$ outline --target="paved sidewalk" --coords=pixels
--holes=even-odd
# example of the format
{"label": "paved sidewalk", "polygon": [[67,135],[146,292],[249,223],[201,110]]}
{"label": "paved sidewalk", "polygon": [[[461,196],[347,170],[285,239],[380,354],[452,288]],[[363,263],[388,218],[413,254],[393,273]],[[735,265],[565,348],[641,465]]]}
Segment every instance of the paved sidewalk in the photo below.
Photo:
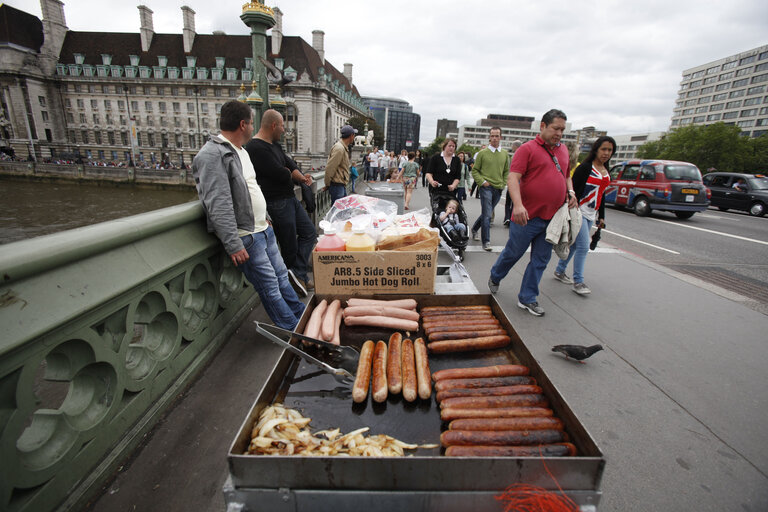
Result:
{"label": "paved sidewalk", "polygon": [[[520,261],[503,282],[496,297],[523,340],[601,448],[607,460],[603,481],[600,511],[697,510],[768,510],[768,446],[765,441],[765,424],[768,417],[768,371],[767,317],[746,307],[734,296],[604,245],[588,256],[585,277],[593,293],[587,297],[578,296],[567,286],[553,279],[554,257],[542,281],[540,301],[547,315],[537,319],[515,306],[525,261]],[[257,337],[251,320],[266,320],[262,308],[257,308],[150,435],[145,444],[121,470],[90,511],[168,510],[225,511],[221,490],[227,473],[226,457],[229,446],[253,402],[264,372],[274,363],[281,352]],[[472,242],[464,262],[480,293],[487,293],[488,273],[507,237],[502,225],[503,198],[490,237],[495,252],[482,252],[478,242]],[[549,349],[558,343],[601,344],[606,348],[582,365],[567,361]],[[470,225],[479,213],[479,199],[466,201]],[[413,206],[427,205],[425,191],[417,188]],[[441,262],[448,263],[448,256],[442,253]]]}

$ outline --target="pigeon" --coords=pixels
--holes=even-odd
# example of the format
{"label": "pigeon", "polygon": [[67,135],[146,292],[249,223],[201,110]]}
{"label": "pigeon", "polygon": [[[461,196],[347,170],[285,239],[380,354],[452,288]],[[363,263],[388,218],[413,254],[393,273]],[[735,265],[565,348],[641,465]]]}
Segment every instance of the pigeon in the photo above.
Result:
{"label": "pigeon", "polygon": [[565,355],[566,359],[572,359],[576,360],[580,363],[584,364],[583,360],[588,358],[596,352],[604,349],[601,345],[597,344],[589,347],[577,345],[557,345],[552,348],[552,352],[559,352]]}

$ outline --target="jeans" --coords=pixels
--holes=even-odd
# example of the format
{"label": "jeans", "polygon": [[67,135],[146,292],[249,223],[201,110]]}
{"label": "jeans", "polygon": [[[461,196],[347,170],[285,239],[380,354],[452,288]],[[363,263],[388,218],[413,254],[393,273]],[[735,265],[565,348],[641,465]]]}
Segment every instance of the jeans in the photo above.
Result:
{"label": "jeans", "polygon": [[463,200],[467,199],[466,188],[464,187],[458,187],[457,190],[457,196],[456,194],[457,199],[460,204],[463,204]]}
{"label": "jeans", "polygon": [[585,262],[590,243],[590,230],[594,222],[582,216],[582,224],[578,234],[573,244],[570,248],[568,257],[564,260],[559,260],[556,271],[562,274],[572,258],[574,262],[573,269],[573,279],[574,283],[583,283],[584,280],[583,275]]}
{"label": "jeans", "polygon": [[368,175],[367,178],[368,181],[374,181],[377,179],[378,175],[378,167],[371,167]]}
{"label": "jeans", "polygon": [[299,299],[288,279],[287,269],[280,255],[273,230],[271,226],[264,231],[241,237],[249,256],[248,260],[237,266],[253,286],[260,298],[263,306],[272,322],[279,327],[291,330],[295,328],[306,306]]}
{"label": "jeans", "polygon": [[387,172],[388,169],[379,167],[379,181],[383,181],[382,182],[386,180],[386,176]]}
{"label": "jeans", "polygon": [[535,217],[528,220],[524,227],[510,221],[509,230],[509,238],[505,246],[490,272],[491,281],[498,284],[503,279],[522,256],[530,244],[531,250],[530,260],[524,273],[518,298],[521,303],[525,304],[536,302],[539,292],[538,286],[544,271],[551,257],[553,245],[546,241],[546,229],[550,221]]}
{"label": "jeans", "polygon": [[490,242],[490,226],[492,213],[499,201],[501,196],[501,190],[495,188],[491,186],[479,186],[479,194],[481,202],[481,214],[475,222],[471,230],[475,232],[482,228],[481,236],[481,240],[484,244]]}
{"label": "jeans", "polygon": [[346,196],[346,186],[340,184],[330,183],[329,190],[330,194],[332,203],[341,198]]}
{"label": "jeans", "polygon": [[273,227],[283,260],[287,268],[291,269],[298,278],[306,281],[310,265],[311,253],[317,238],[316,230],[305,209],[295,197],[267,202],[267,210],[272,219]]}

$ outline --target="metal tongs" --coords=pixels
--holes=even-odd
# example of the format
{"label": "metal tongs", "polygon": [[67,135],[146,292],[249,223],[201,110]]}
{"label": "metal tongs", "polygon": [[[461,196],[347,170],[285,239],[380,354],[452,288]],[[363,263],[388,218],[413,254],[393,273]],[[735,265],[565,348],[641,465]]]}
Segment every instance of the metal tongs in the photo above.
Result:
{"label": "metal tongs", "polygon": [[[286,349],[326,372],[332,374],[337,381],[350,385],[354,382],[359,358],[359,353],[354,347],[337,345],[306,336],[300,333],[280,328],[276,326],[255,321],[256,330],[270,341]],[[307,352],[302,348],[280,338],[278,334],[284,336],[295,337],[320,347],[322,351],[318,354],[321,358],[325,353],[329,362],[324,361]]]}

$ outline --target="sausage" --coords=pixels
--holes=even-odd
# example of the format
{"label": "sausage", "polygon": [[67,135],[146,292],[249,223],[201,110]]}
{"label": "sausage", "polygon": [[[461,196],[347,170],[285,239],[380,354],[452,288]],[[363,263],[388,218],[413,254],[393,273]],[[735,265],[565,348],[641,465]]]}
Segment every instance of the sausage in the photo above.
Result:
{"label": "sausage", "polygon": [[384,316],[394,318],[400,318],[410,320],[418,321],[420,317],[419,313],[414,310],[388,306],[350,306],[344,309],[344,316]]}
{"label": "sausage", "polygon": [[406,401],[411,402],[415,400],[417,396],[417,379],[415,365],[414,345],[410,338],[402,341],[402,379],[403,377],[402,389],[403,397]]}
{"label": "sausage", "polygon": [[491,445],[503,446],[508,445],[534,445],[556,443],[568,441],[565,434],[562,430],[504,431],[480,431],[458,430],[449,430],[442,433],[440,437],[442,446]]}
{"label": "sausage", "polygon": [[340,307],[337,311],[334,327],[334,334],[331,343],[336,345],[340,345],[340,325],[342,321],[342,311]]}
{"label": "sausage", "polygon": [[539,394],[524,394],[520,395],[493,396],[479,397],[461,397],[447,398],[441,402],[441,407],[478,408],[489,408],[519,406],[528,406],[532,407],[547,406],[548,402],[544,396]]}
{"label": "sausage", "polygon": [[402,336],[398,331],[390,336],[388,347],[387,368],[387,378],[389,393],[393,394],[397,394],[401,393],[402,389],[401,348],[402,342]]}
{"label": "sausage", "polygon": [[373,299],[355,298],[351,298],[347,299],[347,306],[389,306],[415,310],[417,307],[417,302],[413,299],[380,300]]}
{"label": "sausage", "polygon": [[530,372],[528,367],[521,365],[495,365],[493,366],[461,368],[456,368],[441,370],[433,373],[433,380],[477,378],[492,377],[517,376],[528,375]]}
{"label": "sausage", "polygon": [[372,399],[377,402],[382,402],[386,401],[388,392],[387,379],[386,373],[387,367],[387,346],[385,342],[380,340],[375,345],[373,361],[372,388]]}
{"label": "sausage", "polygon": [[466,306],[426,306],[421,309],[422,314],[425,315],[434,313],[438,314],[447,312],[450,313],[457,313],[472,311],[492,311],[491,306],[487,305],[470,305]]}
{"label": "sausage", "polygon": [[564,430],[563,422],[559,418],[553,417],[518,417],[516,418],[469,418],[457,419],[450,422],[449,427],[450,430],[472,430],[476,431],[481,430]]}
{"label": "sausage", "polygon": [[513,386],[505,386],[482,388],[464,388],[448,389],[437,392],[436,398],[439,403],[448,398],[459,397],[465,397],[498,396],[502,396],[520,394],[541,394],[543,389],[538,386],[534,385],[517,385]]}
{"label": "sausage", "polygon": [[447,407],[441,404],[441,418],[444,422],[462,418],[511,418],[528,417],[553,416],[553,410],[543,407],[513,407],[491,408],[477,408]]}
{"label": "sausage", "polygon": [[508,333],[503,329],[500,328],[496,329],[463,331],[441,332],[436,332],[429,334],[429,339],[431,342],[449,340],[453,339],[472,338],[501,335],[505,335]]}
{"label": "sausage", "polygon": [[[483,320],[472,320],[464,321],[460,319],[455,320],[447,320],[439,324],[431,324],[422,322],[424,329],[428,334],[440,332],[468,331],[475,330],[483,330],[501,328],[499,321],[495,319]],[[480,327],[485,327],[485,329],[480,329]]]}
{"label": "sausage", "polygon": [[371,373],[374,348],[374,342],[368,339],[362,346],[359,358],[356,376],[352,391],[352,395],[354,403],[360,403],[366,400],[368,391]]}
{"label": "sausage", "polygon": [[327,341],[331,341],[334,334],[334,325],[336,318],[337,312],[340,308],[341,304],[339,299],[335,299],[329,304],[323,316],[323,317],[320,335],[322,340]]}
{"label": "sausage", "polygon": [[452,320],[491,320],[495,318],[491,313],[483,313],[481,314],[472,314],[468,315],[460,314],[454,314],[423,316],[424,323],[429,324],[440,324],[440,323]]}
{"label": "sausage", "polygon": [[470,389],[481,388],[504,387],[522,385],[536,385],[535,378],[524,376],[512,376],[508,377],[495,377],[464,379],[444,379],[437,381],[435,387],[437,391],[442,391],[452,389]]}
{"label": "sausage", "polygon": [[422,338],[417,338],[414,343],[415,365],[417,380],[418,395],[421,399],[426,400],[430,398],[432,393],[431,376],[428,361],[427,348]]}
{"label": "sausage", "polygon": [[501,348],[507,346],[512,339],[508,336],[502,336],[492,336],[476,338],[470,338],[430,342],[428,346],[429,350],[435,353],[463,352],[477,350]]}
{"label": "sausage", "polygon": [[304,334],[309,337],[317,339],[319,338],[323,317],[328,305],[327,299],[323,299],[317,304],[312,312],[305,328]]}
{"label": "sausage", "polygon": [[393,318],[382,316],[349,316],[344,318],[344,322],[346,326],[367,326],[387,328],[394,330],[414,332],[418,331],[418,321],[407,320],[398,318]]}
{"label": "sausage", "polygon": [[573,456],[577,454],[576,446],[571,443],[557,443],[553,444],[546,444],[534,446],[449,446],[445,451],[445,456],[474,457],[548,457]]}

